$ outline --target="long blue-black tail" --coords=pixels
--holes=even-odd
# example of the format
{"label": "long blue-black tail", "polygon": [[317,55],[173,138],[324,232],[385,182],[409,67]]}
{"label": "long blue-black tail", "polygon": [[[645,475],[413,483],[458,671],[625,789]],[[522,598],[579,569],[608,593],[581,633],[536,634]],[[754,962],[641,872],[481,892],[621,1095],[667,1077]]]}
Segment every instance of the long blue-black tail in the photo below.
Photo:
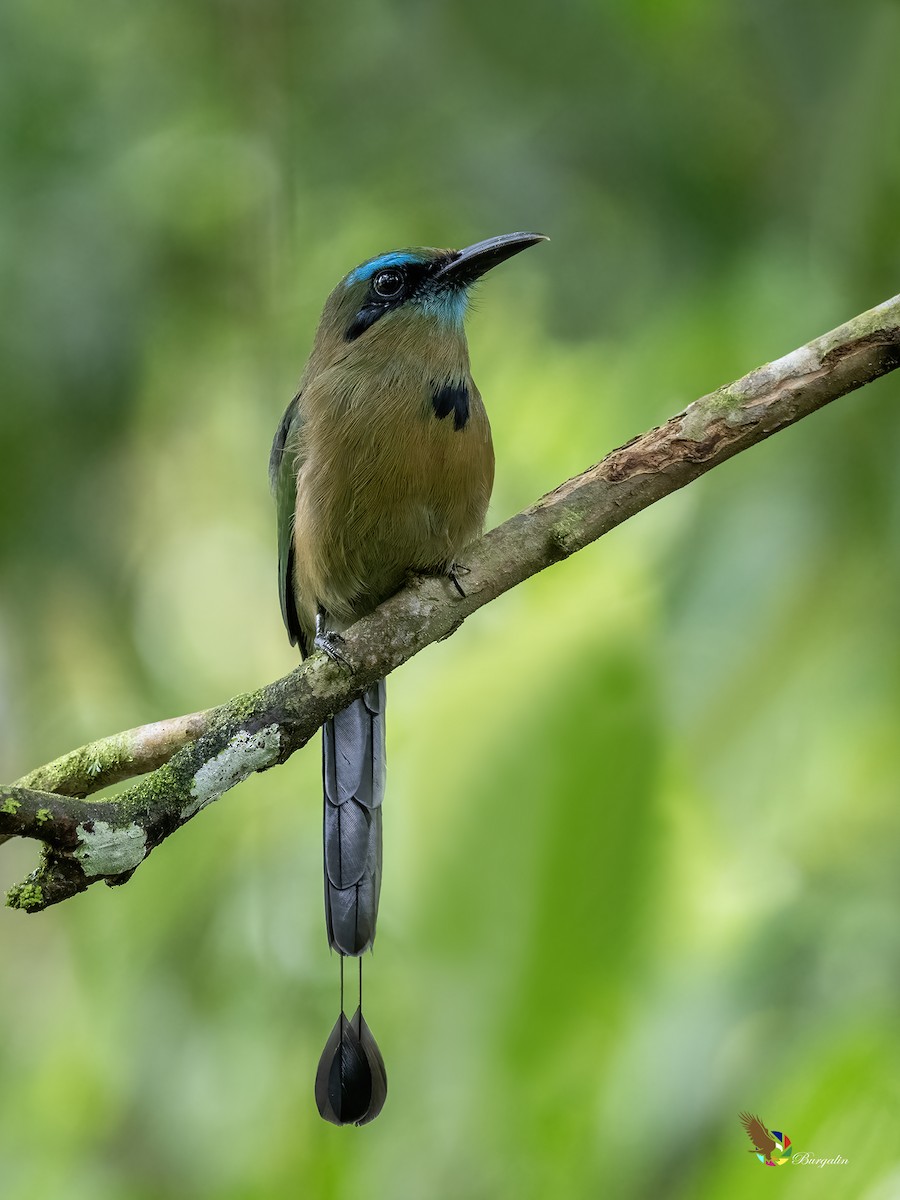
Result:
{"label": "long blue-black tail", "polygon": [[[341,956],[359,956],[372,947],[375,935],[382,866],[382,806],[385,778],[385,683],[380,680],[349,706],[325,724],[323,731],[324,849],[325,914],[328,942]],[[362,966],[360,962],[360,1005],[350,1021],[343,1013],[343,958],[341,964],[341,1012],[320,1059],[315,1091],[320,1115],[336,1124],[364,1124],[378,1115],[384,1102],[387,1088],[383,1059],[361,1012]]]}
{"label": "long blue-black tail", "polygon": [[385,777],[384,715],[386,686],[382,680],[324,725],[323,741],[325,901],[327,933],[330,946],[343,955],[356,956],[371,948],[374,938],[382,868],[382,805]]}

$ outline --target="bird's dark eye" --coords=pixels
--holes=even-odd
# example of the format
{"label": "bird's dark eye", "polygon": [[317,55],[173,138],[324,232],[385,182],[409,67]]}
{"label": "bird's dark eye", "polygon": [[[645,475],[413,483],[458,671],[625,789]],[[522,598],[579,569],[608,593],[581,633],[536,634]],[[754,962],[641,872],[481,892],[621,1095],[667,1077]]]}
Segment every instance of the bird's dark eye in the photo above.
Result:
{"label": "bird's dark eye", "polygon": [[378,272],[373,279],[373,288],[377,296],[387,300],[394,299],[400,295],[404,286],[404,277],[401,271],[394,269],[387,269]]}

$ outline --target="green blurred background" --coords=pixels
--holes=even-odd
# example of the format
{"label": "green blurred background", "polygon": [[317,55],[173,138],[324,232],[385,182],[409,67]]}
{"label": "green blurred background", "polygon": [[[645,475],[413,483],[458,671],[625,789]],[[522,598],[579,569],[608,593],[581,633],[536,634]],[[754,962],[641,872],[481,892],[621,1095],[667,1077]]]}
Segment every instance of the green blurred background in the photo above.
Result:
{"label": "green blurred background", "polygon": [[[807,1151],[850,1159],[846,1167],[785,1167],[777,1181],[793,1197],[900,1197],[900,893],[900,477],[900,377],[882,380],[732,462],[486,609],[392,678],[384,890],[367,1010],[388,1062],[391,1091],[383,1117],[364,1130],[330,1128],[315,1114],[311,1078],[336,1012],[336,963],[326,949],[321,911],[318,747],[240,787],[164,845],[123,890],[100,888],[39,916],[0,912],[0,1195],[90,1200],[349,1198],[757,1197],[766,1183],[737,1119],[749,1107]],[[410,244],[459,245],[509,229],[538,228],[554,239],[489,277],[469,326],[475,373],[491,413],[499,462],[491,524],[698,396],[900,291],[900,9],[889,2],[634,0],[505,6],[470,0],[313,6],[279,0],[133,3],[6,0],[0,12],[0,778],[9,779],[99,734],[212,704],[285,673],[295,663],[279,618],[266,461],[272,432],[300,374],[323,297],[344,271],[377,251]],[[15,842],[0,850],[0,883],[7,888],[33,866],[33,847]]]}

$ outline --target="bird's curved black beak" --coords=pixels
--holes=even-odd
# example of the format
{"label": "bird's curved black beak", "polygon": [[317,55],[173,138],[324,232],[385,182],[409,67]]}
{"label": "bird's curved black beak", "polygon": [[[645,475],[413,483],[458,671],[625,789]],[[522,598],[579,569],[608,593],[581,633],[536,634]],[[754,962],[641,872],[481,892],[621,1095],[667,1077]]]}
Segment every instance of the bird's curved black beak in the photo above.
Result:
{"label": "bird's curved black beak", "polygon": [[498,236],[476,243],[458,251],[437,270],[432,277],[437,286],[466,287],[492,268],[518,253],[548,238],[544,235],[528,232],[518,232]]}

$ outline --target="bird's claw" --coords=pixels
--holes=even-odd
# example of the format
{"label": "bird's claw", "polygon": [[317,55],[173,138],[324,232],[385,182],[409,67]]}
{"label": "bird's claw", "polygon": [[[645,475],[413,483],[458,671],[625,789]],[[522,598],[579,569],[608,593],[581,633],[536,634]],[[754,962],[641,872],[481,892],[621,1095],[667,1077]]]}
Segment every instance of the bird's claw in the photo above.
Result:
{"label": "bird's claw", "polygon": [[345,640],[341,634],[335,631],[325,628],[320,615],[316,618],[316,632],[313,642],[315,649],[322,651],[328,658],[352,671],[352,665],[339,648],[344,645]]}
{"label": "bird's claw", "polygon": [[459,577],[461,574],[468,575],[471,569],[461,564],[453,561],[450,566],[448,572],[448,576],[454,587],[461,598],[466,598],[466,593],[460,581]]}
{"label": "bird's claw", "polygon": [[352,665],[341,651],[339,647],[344,644],[344,638],[339,634],[332,631],[325,631],[315,636],[313,646],[327,655],[333,661],[352,671]]}

